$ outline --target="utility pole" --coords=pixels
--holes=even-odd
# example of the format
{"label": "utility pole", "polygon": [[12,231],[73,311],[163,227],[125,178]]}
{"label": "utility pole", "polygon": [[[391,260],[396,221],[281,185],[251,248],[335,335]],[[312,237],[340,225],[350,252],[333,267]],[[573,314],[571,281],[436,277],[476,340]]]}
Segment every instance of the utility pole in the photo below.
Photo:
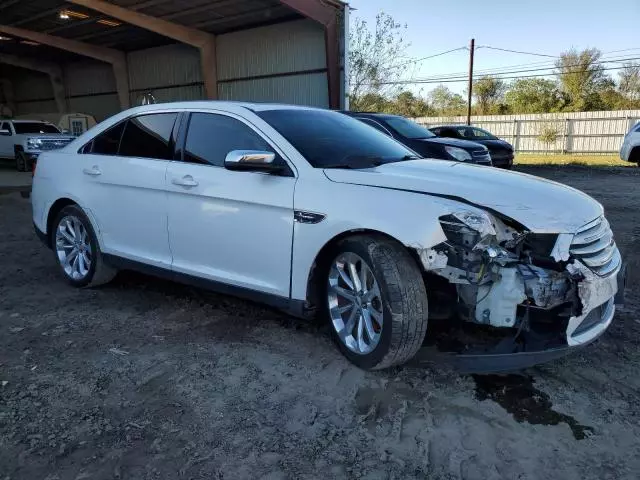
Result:
{"label": "utility pole", "polygon": [[471,107],[472,97],[473,79],[474,57],[475,43],[475,39],[472,38],[470,42],[470,53],[469,68],[468,91],[468,96],[467,119],[467,125],[471,125]]}

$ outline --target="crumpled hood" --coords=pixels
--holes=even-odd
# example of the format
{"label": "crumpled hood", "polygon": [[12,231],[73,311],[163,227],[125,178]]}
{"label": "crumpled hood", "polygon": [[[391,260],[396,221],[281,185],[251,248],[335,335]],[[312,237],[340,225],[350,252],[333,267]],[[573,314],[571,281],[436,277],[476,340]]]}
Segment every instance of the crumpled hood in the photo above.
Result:
{"label": "crumpled hood", "polygon": [[603,207],[594,199],[580,191],[565,185],[530,175],[470,164],[440,160],[413,160],[388,164],[374,168],[362,170],[326,169],[325,174],[331,181],[419,192],[430,194],[460,198],[478,206],[490,208],[520,223],[533,232],[544,233],[573,233],[580,227],[603,214]]}

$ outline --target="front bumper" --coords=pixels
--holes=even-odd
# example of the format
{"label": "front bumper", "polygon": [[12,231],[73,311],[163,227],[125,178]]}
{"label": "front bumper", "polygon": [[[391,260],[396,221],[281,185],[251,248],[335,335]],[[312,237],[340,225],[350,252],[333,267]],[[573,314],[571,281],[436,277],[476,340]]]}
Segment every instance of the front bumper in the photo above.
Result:
{"label": "front bumper", "polygon": [[[566,341],[561,343],[557,341],[557,336],[551,333],[545,334],[538,331],[517,331],[513,336],[503,338],[487,348],[478,349],[471,346],[461,353],[437,351],[434,347],[423,347],[414,358],[411,363],[416,366],[424,366],[436,364],[447,364],[461,373],[495,373],[520,370],[558,359],[578,351],[594,342],[603,335],[612,322],[615,314],[615,306],[623,304],[627,281],[626,264],[623,263],[610,283],[617,285],[617,293],[587,312],[572,331],[568,328]],[[603,288],[603,285],[595,285],[594,289]],[[570,340],[580,338],[580,343]]]}
{"label": "front bumper", "polygon": [[514,153],[509,155],[491,155],[491,159],[494,167],[505,168],[510,168],[513,166],[514,158]]}

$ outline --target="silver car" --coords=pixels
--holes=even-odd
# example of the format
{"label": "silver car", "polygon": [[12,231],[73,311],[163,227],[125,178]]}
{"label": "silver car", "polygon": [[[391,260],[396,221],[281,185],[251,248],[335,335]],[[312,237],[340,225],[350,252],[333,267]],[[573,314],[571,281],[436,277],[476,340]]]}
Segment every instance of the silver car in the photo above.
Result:
{"label": "silver car", "polygon": [[640,164],[640,122],[631,128],[624,138],[620,153],[620,158],[623,160]]}

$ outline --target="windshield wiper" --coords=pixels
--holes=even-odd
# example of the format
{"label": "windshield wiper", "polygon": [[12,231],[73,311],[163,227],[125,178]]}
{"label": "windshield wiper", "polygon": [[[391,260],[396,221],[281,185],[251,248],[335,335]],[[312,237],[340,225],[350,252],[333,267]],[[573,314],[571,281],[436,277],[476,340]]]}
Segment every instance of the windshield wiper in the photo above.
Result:
{"label": "windshield wiper", "polygon": [[322,165],[322,168],[351,169],[364,169],[368,168],[377,167],[385,163],[382,159],[378,157],[356,156],[350,156],[345,159],[350,162],[343,162],[332,164]]}

